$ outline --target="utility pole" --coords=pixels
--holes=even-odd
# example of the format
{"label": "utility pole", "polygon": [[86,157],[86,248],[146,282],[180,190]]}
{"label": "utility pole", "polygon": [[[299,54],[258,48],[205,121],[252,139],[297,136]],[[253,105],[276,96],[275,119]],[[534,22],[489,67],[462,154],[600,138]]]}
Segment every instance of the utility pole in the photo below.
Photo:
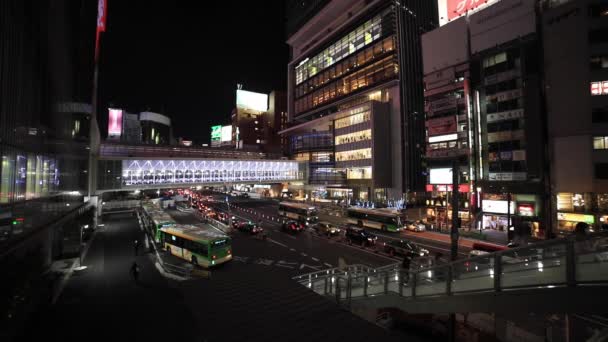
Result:
{"label": "utility pole", "polygon": [[[459,185],[459,166],[458,159],[455,158],[452,162],[452,216],[451,235],[450,233],[451,241],[451,253],[450,257],[451,261],[456,261],[458,254],[458,237],[459,239],[458,223]],[[456,322],[455,313],[451,312],[449,315],[449,320],[448,324],[449,328],[449,341],[454,342],[456,339]],[[446,279],[447,282],[451,281],[453,276],[451,267],[447,270],[450,274]]]}
{"label": "utility pole", "polygon": [[452,164],[452,172],[453,176],[452,183],[452,212],[451,239],[451,261],[455,261],[457,259],[458,251],[458,242],[459,236],[458,223],[459,219],[458,215],[459,209],[459,171],[458,160],[454,160]]}

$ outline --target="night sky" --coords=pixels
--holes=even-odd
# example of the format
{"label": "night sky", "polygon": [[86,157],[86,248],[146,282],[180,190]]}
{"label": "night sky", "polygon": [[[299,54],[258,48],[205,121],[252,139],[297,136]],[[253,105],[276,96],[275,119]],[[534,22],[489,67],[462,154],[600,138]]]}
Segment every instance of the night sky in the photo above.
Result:
{"label": "night sky", "polygon": [[211,125],[229,123],[231,110],[235,107],[235,92],[237,83],[243,83],[245,90],[268,92],[274,89],[286,90],[288,51],[286,43],[284,5],[282,0],[246,1],[165,1],[161,2],[137,0],[124,1],[110,0],[108,4],[108,15],[107,28],[102,41],[99,82],[100,126],[102,137],[107,133],[107,106],[115,106],[134,113],[146,110],[167,114],[172,120],[174,136],[194,140],[201,143],[208,142]]}

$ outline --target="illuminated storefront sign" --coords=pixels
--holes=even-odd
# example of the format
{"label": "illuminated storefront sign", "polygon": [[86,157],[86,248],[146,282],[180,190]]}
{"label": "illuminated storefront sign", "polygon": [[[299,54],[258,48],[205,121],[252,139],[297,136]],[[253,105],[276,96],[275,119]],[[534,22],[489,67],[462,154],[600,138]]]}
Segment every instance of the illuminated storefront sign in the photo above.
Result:
{"label": "illuminated storefront sign", "polygon": [[[488,200],[484,199],[482,202],[482,211],[488,213],[507,214],[508,201],[500,200]],[[515,202],[511,202],[509,208],[510,213],[513,214],[515,213]]]}
{"label": "illuminated storefront sign", "polygon": [[598,82],[591,82],[590,86],[591,90],[591,95],[595,96],[600,95],[608,95],[608,81],[600,81]]}
{"label": "illuminated storefront sign", "polygon": [[535,211],[535,207],[534,204],[518,204],[518,214],[521,216],[534,216]]}
{"label": "illuminated storefront sign", "polygon": [[593,224],[595,223],[595,219],[593,215],[578,214],[570,213],[559,213],[558,211],[557,216],[558,221],[567,221],[580,222],[584,222],[589,224]]}
{"label": "illuminated storefront sign", "polygon": [[[429,192],[437,191],[440,192],[452,191],[454,187],[450,184],[444,185],[439,185],[427,184],[426,187],[426,191]],[[459,184],[458,191],[461,193],[468,193],[470,190],[470,185],[468,184]]]}
{"label": "illuminated storefront sign", "polygon": [[458,136],[457,132],[452,134],[442,135],[439,136],[429,137],[429,143],[435,143],[440,142],[457,140]]}
{"label": "illuminated storefront sign", "polygon": [[119,109],[115,109],[109,108],[108,131],[108,137],[120,137],[122,132],[122,122],[123,110]]}

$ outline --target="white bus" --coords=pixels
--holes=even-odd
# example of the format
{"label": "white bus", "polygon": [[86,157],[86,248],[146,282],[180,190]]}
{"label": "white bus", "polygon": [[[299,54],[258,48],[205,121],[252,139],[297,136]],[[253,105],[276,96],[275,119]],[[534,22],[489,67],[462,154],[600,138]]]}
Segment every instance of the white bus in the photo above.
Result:
{"label": "white bus", "polygon": [[306,223],[307,225],[318,221],[318,215],[316,207],[301,203],[285,202],[280,202],[278,211],[278,215],[283,218],[291,219]]}
{"label": "white bus", "polygon": [[377,229],[385,231],[396,232],[402,231],[404,227],[403,224],[402,215],[398,210],[384,209],[378,209],[358,208],[352,207],[347,210],[348,222],[349,224],[356,225],[360,227],[365,227]]}

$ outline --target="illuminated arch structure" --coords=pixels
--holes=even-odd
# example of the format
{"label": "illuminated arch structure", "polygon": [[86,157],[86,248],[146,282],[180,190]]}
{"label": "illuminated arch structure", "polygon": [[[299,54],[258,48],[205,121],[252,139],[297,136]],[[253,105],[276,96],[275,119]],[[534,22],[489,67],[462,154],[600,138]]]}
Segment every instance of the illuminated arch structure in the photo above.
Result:
{"label": "illuminated arch structure", "polygon": [[279,182],[301,180],[303,176],[299,169],[298,162],[285,160],[122,160],[122,186],[189,184],[220,183],[227,182]]}

